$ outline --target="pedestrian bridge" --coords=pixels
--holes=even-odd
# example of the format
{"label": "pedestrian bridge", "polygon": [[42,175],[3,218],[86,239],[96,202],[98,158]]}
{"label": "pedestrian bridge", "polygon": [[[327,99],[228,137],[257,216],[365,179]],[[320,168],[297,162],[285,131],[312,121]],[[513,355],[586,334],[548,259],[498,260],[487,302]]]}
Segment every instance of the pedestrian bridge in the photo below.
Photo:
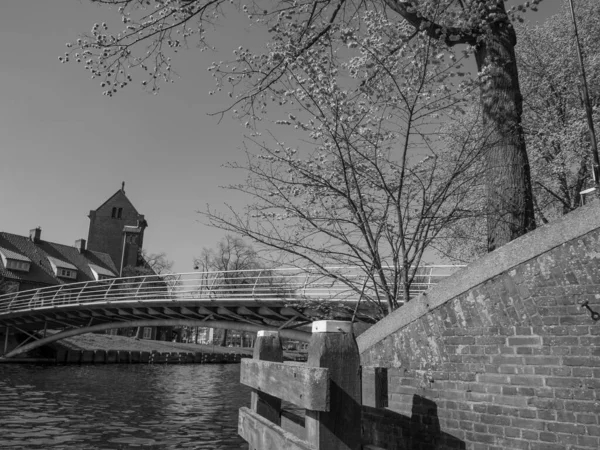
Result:
{"label": "pedestrian bridge", "polygon": [[[308,269],[273,269],[218,272],[197,272],[104,279],[93,281],[60,285],[0,295],[0,324],[27,337],[18,347],[7,353],[5,344],[4,357],[12,357],[65,337],[117,328],[148,326],[196,326],[231,329],[254,332],[263,329],[278,329],[282,337],[306,341],[310,334],[299,329],[315,320],[326,318],[374,323],[385,313],[386,301],[381,299],[382,288],[375,277],[367,277],[363,269],[356,267],[341,267],[324,270]],[[462,266],[433,265],[419,267],[411,289],[411,297],[420,294]],[[46,329],[63,331],[46,337]]]}

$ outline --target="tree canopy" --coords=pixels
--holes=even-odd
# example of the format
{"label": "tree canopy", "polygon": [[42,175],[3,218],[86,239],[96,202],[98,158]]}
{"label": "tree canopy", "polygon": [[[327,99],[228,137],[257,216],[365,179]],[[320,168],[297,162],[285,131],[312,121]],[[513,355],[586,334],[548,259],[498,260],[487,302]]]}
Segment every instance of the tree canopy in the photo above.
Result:
{"label": "tree canopy", "polygon": [[[592,180],[591,167],[591,147],[582,93],[581,75],[569,8],[565,3],[562,11],[539,23],[517,24],[515,28],[519,42],[516,53],[524,101],[523,118],[524,135],[531,163],[536,221],[544,224],[581,206],[582,198],[580,192],[589,187]],[[600,30],[597,25],[600,20],[600,4],[595,0],[578,0],[575,9],[590,92],[596,122],[600,100]],[[459,261],[465,262],[473,260],[485,252],[485,216],[481,214],[473,219],[454,224],[448,234],[452,238],[438,243],[443,253]],[[475,126],[478,120],[474,112],[480,107],[475,103],[461,121],[450,123],[454,140],[459,142],[466,137],[458,125],[462,121]],[[481,134],[473,133],[469,138],[482,139]]]}
{"label": "tree canopy", "polygon": [[[438,153],[441,138],[434,136],[441,124],[461,112],[475,90],[479,91],[479,116],[485,130],[484,169],[486,200],[483,208],[487,223],[487,247],[489,251],[535,228],[534,210],[529,161],[523,124],[523,99],[515,55],[516,37],[513,23],[525,9],[535,9],[540,1],[527,2],[507,11],[502,0],[387,0],[367,2],[347,0],[232,1],[233,5],[245,14],[251,23],[264,26],[270,37],[261,50],[252,50],[243,45],[236,49],[232,61],[216,62],[208,68],[219,90],[225,90],[232,98],[229,111],[248,125],[255,144],[263,149],[276,150],[264,143],[259,126],[274,110],[279,116],[278,123],[309,133],[311,145],[332,152],[356,151],[355,139],[361,139],[386,154],[382,144],[400,143],[399,161],[392,159],[399,169],[396,185],[406,187],[407,173],[416,170],[418,159]],[[90,33],[67,45],[70,49],[61,60],[81,62],[102,84],[106,95],[112,95],[132,82],[136,71],[142,71],[142,85],[153,92],[174,79],[174,53],[192,44],[211,49],[210,27],[220,21],[227,23],[225,0],[90,0],[96,3],[117,6],[122,23],[121,29],[110,32],[107,23],[95,24]],[[478,74],[471,80],[462,66],[465,58],[475,58]],[[323,166],[343,174],[344,157],[335,161],[327,156]],[[369,218],[359,209],[353,219],[358,227]],[[427,217],[428,211],[420,210],[421,217]],[[292,150],[282,146],[282,154]]]}

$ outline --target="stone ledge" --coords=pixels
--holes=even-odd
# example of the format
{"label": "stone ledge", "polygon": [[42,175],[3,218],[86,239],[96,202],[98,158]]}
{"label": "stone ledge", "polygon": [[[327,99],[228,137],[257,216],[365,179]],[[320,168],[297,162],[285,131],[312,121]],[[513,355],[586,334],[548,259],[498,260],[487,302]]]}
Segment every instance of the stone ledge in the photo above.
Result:
{"label": "stone ledge", "polygon": [[517,239],[486,255],[442,281],[427,292],[415,298],[367,330],[356,339],[361,354],[362,353],[395,332],[413,322],[434,309],[484,282],[569,241],[582,237],[600,227],[600,203],[596,200],[591,203],[576,210],[545,226],[539,228]]}

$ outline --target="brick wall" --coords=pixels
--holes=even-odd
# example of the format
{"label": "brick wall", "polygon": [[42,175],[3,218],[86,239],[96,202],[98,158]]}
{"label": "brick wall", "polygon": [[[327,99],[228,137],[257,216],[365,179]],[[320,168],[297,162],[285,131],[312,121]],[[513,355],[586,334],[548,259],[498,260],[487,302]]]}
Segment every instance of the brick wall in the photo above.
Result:
{"label": "brick wall", "polygon": [[587,301],[594,311],[600,311],[600,206],[594,203],[501,248],[446,280],[427,294],[412,301],[361,335],[358,340],[363,365],[387,367],[387,408],[364,407],[363,432],[365,442],[387,449],[526,449],[531,450],[600,449],[600,325],[580,303]]}

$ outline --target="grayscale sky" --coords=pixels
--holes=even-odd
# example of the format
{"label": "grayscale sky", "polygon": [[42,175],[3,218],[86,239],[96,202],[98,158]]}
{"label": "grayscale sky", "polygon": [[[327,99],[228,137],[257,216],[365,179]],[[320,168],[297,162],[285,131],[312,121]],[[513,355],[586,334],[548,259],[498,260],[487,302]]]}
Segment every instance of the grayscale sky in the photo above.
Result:
{"label": "grayscale sky", "polygon": [[[118,12],[92,5],[87,0],[0,0],[0,231],[26,235],[31,228],[42,226],[42,239],[67,244],[87,236],[89,210],[97,208],[126,182],[126,195],[149,222],[144,244],[149,252],[164,252],[175,262],[175,271],[192,271],[192,258],[204,247],[212,247],[224,235],[222,231],[205,226],[196,211],[205,209],[207,204],[218,208],[225,203],[239,209],[249,201],[219,186],[241,181],[243,174],[222,167],[226,162],[243,159],[241,145],[245,128],[227,116],[222,121],[211,115],[226,107],[229,99],[226,95],[210,96],[215,84],[206,69],[212,61],[230,59],[231,50],[239,45],[260,44],[266,32],[246,29],[240,19],[225,20],[212,39],[222,53],[201,53],[193,48],[180,54],[173,64],[181,78],[154,96],[143,91],[138,81],[111,98],[103,96],[98,80],[91,80],[88,72],[75,63],[61,64],[57,58],[66,51],[65,43],[74,40],[96,22],[118,20]],[[560,0],[544,0],[538,20],[559,9]]]}

